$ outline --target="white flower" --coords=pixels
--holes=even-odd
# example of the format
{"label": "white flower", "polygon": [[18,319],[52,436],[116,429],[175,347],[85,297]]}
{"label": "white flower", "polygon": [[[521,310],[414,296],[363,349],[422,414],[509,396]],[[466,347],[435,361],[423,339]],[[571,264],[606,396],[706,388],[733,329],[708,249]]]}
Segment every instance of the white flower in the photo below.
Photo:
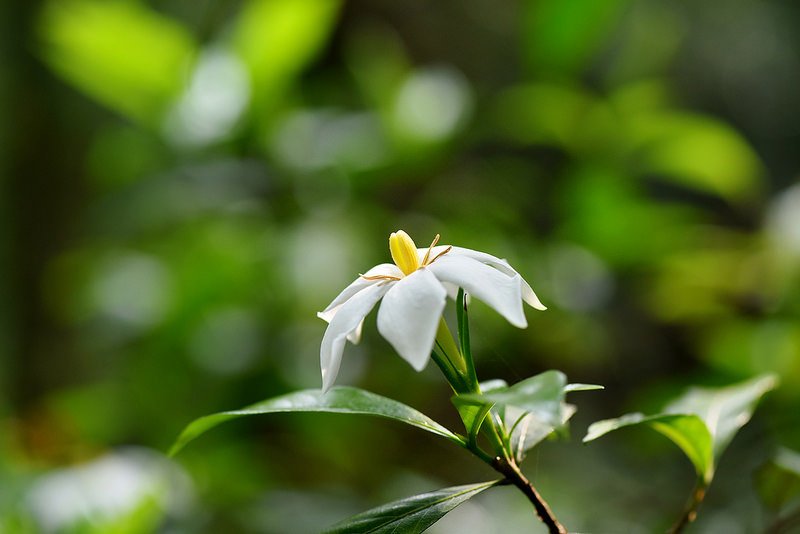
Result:
{"label": "white flower", "polygon": [[438,234],[428,249],[417,249],[412,239],[403,230],[390,234],[389,243],[394,264],[384,263],[371,268],[341,292],[319,316],[329,323],[321,344],[320,357],[324,392],[331,387],[338,373],[346,340],[355,343],[359,341],[364,318],[383,297],[377,319],[378,331],[417,372],[425,367],[430,357],[447,295],[455,298],[459,287],[493,308],[515,326],[522,328],[527,326],[522,305],[523,301],[540,310],[546,309],[528,284],[506,261],[485,253],[464,248],[437,245],[439,238]]}

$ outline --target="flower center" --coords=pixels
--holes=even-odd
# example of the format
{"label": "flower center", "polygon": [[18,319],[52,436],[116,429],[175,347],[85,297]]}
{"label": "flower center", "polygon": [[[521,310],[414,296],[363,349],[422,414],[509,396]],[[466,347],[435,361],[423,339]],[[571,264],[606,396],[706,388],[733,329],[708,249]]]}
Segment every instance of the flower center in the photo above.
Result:
{"label": "flower center", "polygon": [[395,263],[406,276],[416,271],[420,266],[416,245],[410,236],[402,230],[390,234],[389,241],[389,246],[392,258]]}
{"label": "flower center", "polygon": [[[428,249],[421,262],[418,257],[416,245],[409,235],[402,230],[398,230],[390,235],[389,242],[390,253],[394,262],[402,272],[404,276],[408,276],[420,268],[429,265],[452,249],[452,246],[449,246],[432,258],[431,253],[441,237],[437,234]],[[400,278],[388,275],[382,275],[366,276],[362,274],[361,277],[367,280],[391,280],[398,281]]]}

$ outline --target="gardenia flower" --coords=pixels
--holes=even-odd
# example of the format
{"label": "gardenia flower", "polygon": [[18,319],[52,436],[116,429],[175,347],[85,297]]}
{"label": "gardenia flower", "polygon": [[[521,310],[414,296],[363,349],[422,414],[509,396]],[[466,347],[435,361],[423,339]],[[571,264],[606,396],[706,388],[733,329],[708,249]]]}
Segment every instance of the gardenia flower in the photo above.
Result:
{"label": "gardenia flower", "polygon": [[489,305],[515,326],[525,329],[527,325],[522,306],[523,301],[540,310],[546,309],[528,284],[506,261],[482,252],[451,246],[436,246],[440,237],[438,233],[428,249],[418,249],[411,238],[403,230],[390,234],[389,247],[394,264],[384,263],[371,268],[341,292],[319,316],[329,323],[321,344],[320,357],[324,392],[331,387],[338,373],[346,340],[355,343],[359,341],[364,318],[382,298],[377,318],[377,326],[380,333],[413,368],[420,371],[426,366],[433,348],[440,320],[448,295],[455,299],[459,288]]}

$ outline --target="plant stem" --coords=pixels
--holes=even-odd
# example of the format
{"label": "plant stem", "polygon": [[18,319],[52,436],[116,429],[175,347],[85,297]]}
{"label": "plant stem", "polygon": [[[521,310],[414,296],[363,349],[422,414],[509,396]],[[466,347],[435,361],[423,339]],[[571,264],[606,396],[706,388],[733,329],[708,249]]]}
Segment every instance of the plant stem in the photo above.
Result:
{"label": "plant stem", "polygon": [[698,509],[705,497],[708,485],[701,477],[699,477],[693,490],[691,498],[684,512],[676,524],[670,529],[670,534],[678,534],[681,532],[696,519]]}
{"label": "plant stem", "polygon": [[[507,482],[516,486],[528,499],[533,505],[539,517],[551,534],[566,534],[567,530],[557,520],[547,504],[538,493],[532,484],[523,474],[519,468],[508,444],[504,423],[501,419],[495,420],[491,410],[486,416],[481,426],[494,452],[494,458],[478,446],[471,431],[469,441],[464,444],[466,448],[505,477]],[[458,339],[460,343],[460,351],[443,317],[440,322],[434,352],[434,359],[457,394],[468,393],[481,394],[481,389],[478,381],[470,346],[468,316],[464,290],[460,288],[457,299]]]}
{"label": "plant stem", "polygon": [[498,457],[491,464],[494,469],[505,476],[507,480],[518,488],[528,499],[533,505],[540,519],[547,527],[551,534],[567,534],[567,530],[555,517],[547,504],[538,493],[532,484],[524,475],[514,461]]}

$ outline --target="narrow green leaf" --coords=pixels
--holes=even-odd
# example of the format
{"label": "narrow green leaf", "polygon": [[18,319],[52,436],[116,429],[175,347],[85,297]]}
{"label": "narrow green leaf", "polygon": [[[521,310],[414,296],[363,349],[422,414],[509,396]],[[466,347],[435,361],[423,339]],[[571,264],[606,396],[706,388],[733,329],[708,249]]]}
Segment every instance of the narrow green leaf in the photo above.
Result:
{"label": "narrow green leaf", "polygon": [[374,394],[358,388],[338,386],[323,394],[321,390],[305,390],[295,392],[260,402],[242,409],[214,414],[202,417],[189,424],[178,438],[170,451],[171,456],[175,454],[196,437],[224,422],[244,416],[274,413],[299,412],[316,412],[379,416],[399,421],[443,437],[459,445],[463,445],[465,440],[420,412],[400,402]]}
{"label": "narrow green leaf", "polygon": [[467,368],[467,379],[471,382],[470,386],[474,386],[477,382],[477,376],[473,356],[471,350],[468,313],[466,295],[463,288],[459,288],[456,302],[457,314],[457,324],[460,349]]}
{"label": "narrow green leaf", "polygon": [[485,490],[501,483],[501,480],[476,484],[453,487],[411,497],[383,505],[352,517],[326,530],[325,534],[362,533],[381,534],[415,534],[423,532],[445,515],[463,502]]}
{"label": "narrow green leaf", "polygon": [[593,391],[606,389],[601,385],[591,384],[575,383],[573,384],[567,384],[564,388],[565,393],[585,391]]}

